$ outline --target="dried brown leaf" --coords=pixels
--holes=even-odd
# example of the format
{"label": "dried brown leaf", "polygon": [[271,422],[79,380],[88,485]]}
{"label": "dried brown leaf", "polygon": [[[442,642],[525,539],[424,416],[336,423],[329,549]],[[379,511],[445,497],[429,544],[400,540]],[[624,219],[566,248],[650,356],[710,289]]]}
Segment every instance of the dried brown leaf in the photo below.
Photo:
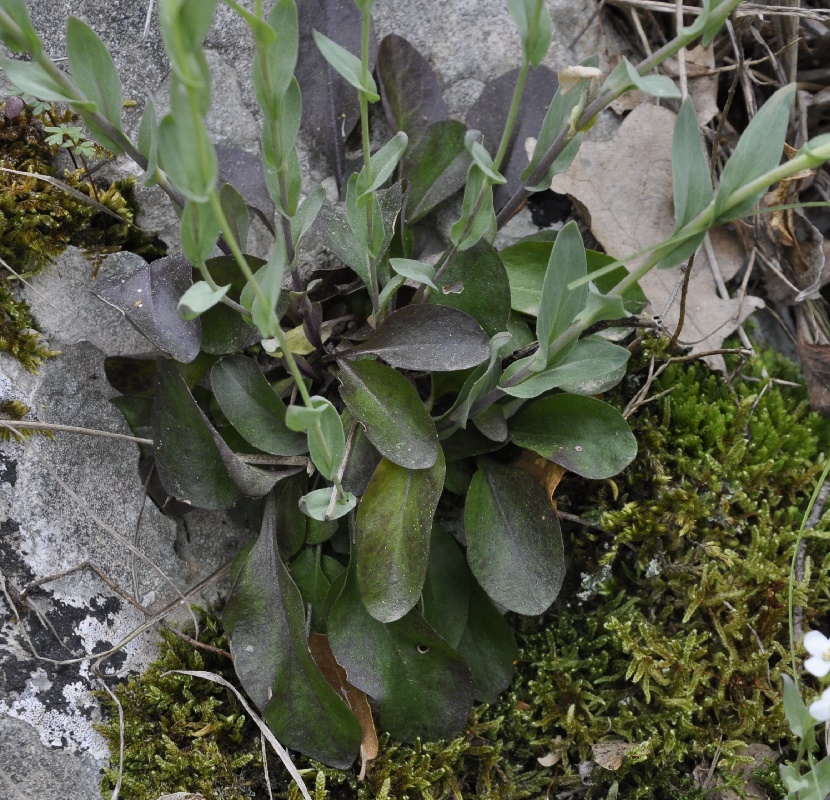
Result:
{"label": "dried brown leaf", "polygon": [[622,767],[629,752],[639,747],[641,745],[620,741],[598,742],[592,746],[592,752],[594,761],[600,766],[611,771],[616,772]]}
{"label": "dried brown leaf", "polygon": [[745,782],[741,787],[740,793],[730,788],[721,789],[710,796],[715,800],[767,800],[768,795],[765,789],[752,778],[751,771],[763,767],[767,761],[776,762],[781,754],[764,744],[754,743],[748,745],[735,755],[748,756],[752,761],[732,767],[731,772],[740,776]]}
{"label": "dried brown leaf", "polygon": [[823,300],[808,300],[796,306],[796,313],[798,332],[798,351],[803,373],[806,379],[812,409],[824,416],[830,416],[830,342],[827,335],[829,327],[827,303]]}
{"label": "dried brown leaf", "polygon": [[545,492],[548,499],[553,509],[557,509],[556,501],[554,497],[555,492],[561,480],[567,472],[565,468],[531,451],[525,450],[520,457],[513,465],[528,472]]}
{"label": "dried brown leaf", "polygon": [[[718,85],[718,74],[714,72],[715,64],[715,57],[712,47],[704,49],[699,45],[685,52],[685,67],[688,84],[688,90],[694,104],[698,125],[705,125],[713,119],[720,111],[717,103]],[[679,77],[680,71],[679,62],[675,56],[665,61],[663,66],[667,74],[673,78]]]}
{"label": "dried brown leaf", "polygon": [[370,706],[366,694],[349,683],[346,671],[336,660],[330,648],[327,635],[312,632],[308,644],[312,657],[328,683],[343,699],[355,714],[361,727],[363,734],[360,750],[361,762],[360,781],[364,778],[368,762],[377,757],[379,749],[378,740]]}
{"label": "dried brown leaf", "polygon": [[[671,155],[675,113],[658,106],[644,105],[634,110],[624,121],[613,138],[606,142],[585,142],[568,171],[553,178],[552,188],[575,199],[589,214],[592,233],[608,253],[616,258],[624,258],[666,239],[674,231]],[[724,298],[719,296],[714,272],[705,247],[697,253],[688,289],[685,320],[679,343],[690,348],[691,353],[719,349],[724,341],[752,311],[764,305],[758,297]],[[653,314],[663,314],[663,324],[672,332],[679,318],[679,282],[683,277],[678,269],[660,270],[654,269],[639,282],[651,304]],[[725,282],[742,267],[743,253],[736,237],[724,228],[710,232],[714,266]],[[723,370],[723,360],[716,356],[709,364]],[[664,311],[673,297],[675,301]]]}

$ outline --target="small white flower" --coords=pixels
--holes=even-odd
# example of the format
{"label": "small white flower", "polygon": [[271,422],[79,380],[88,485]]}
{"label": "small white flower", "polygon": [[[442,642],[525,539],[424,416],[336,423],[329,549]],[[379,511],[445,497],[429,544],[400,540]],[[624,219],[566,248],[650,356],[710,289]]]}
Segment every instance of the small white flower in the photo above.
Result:
{"label": "small white flower", "polygon": [[804,638],[804,647],[812,656],[805,661],[804,667],[808,672],[817,677],[821,678],[827,675],[830,670],[830,640],[823,634],[817,631],[809,631]]}
{"label": "small white flower", "polygon": [[814,701],[809,708],[809,712],[812,717],[818,721],[823,722],[830,719],[830,689],[826,689],[822,694],[819,700]]}

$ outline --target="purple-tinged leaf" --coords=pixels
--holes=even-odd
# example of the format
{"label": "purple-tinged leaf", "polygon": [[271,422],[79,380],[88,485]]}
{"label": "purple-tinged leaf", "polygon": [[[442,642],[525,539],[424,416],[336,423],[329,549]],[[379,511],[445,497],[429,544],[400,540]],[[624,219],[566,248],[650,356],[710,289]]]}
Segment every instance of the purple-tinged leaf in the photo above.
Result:
{"label": "purple-tinged leaf", "polygon": [[127,274],[108,277],[98,280],[92,290],[97,297],[122,312],[130,323],[154,345],[180,362],[188,363],[194,360],[199,352],[201,340],[201,325],[198,319],[186,321],[180,317],[177,308],[179,300],[192,284],[192,268],[182,254],[175,254],[141,266]]}
{"label": "purple-tinged leaf", "polygon": [[392,34],[383,39],[378,49],[377,64],[382,99],[387,118],[394,131],[405,131],[410,138],[411,144],[415,144],[432,124],[448,119],[448,112],[438,80],[427,60],[403,37]]}
{"label": "purple-tinged leaf", "polygon": [[407,220],[410,224],[422,218],[439,204],[453,195],[464,186],[471,161],[471,157],[464,144],[466,127],[458,121],[448,120],[431,125],[405,155],[402,164],[402,176],[408,181]]}
{"label": "purple-tinged leaf", "polygon": [[[494,204],[497,212],[521,186],[520,176],[529,162],[525,150],[525,140],[530,137],[538,137],[545,115],[558,87],[558,82],[554,73],[544,65],[529,71],[512,136],[505,158],[499,166],[499,172],[508,180],[505,184],[495,187]],[[484,145],[491,154],[495,154],[502,136],[518,74],[518,69],[514,69],[486,85],[477,101],[467,113],[466,120],[468,127],[482,131]]]}
{"label": "purple-tinged leaf", "polygon": [[230,507],[242,494],[258,498],[269,491],[277,481],[297,471],[268,472],[246,464],[233,453],[199,407],[176,367],[167,359],[158,359],[156,369],[156,388],[152,416],[152,424],[156,462],[161,482],[166,491],[176,498],[200,508],[217,509]]}
{"label": "purple-tinged leaf", "polygon": [[430,533],[436,508],[443,488],[446,469],[443,454],[439,451],[438,459],[430,469],[409,470],[385,459],[380,462],[361,500],[357,516],[355,540],[355,553],[358,581],[365,607],[374,618],[384,622],[399,620],[414,607],[420,597],[428,565]]}
{"label": "purple-tinged leaf", "polygon": [[196,403],[175,366],[167,360],[158,359],[156,370],[156,391],[152,417],[156,464],[161,482],[166,491],[174,497],[191,505],[209,509],[228,508],[239,498],[241,492],[229,475],[218,449],[210,424]]}
{"label": "purple-tinged leaf", "polygon": [[262,162],[259,156],[253,155],[242,149],[227,145],[217,145],[216,150],[219,166],[219,185],[230,184],[238,191],[247,205],[255,211],[269,229],[273,229],[273,220],[275,207],[267,188]]}
{"label": "purple-tinged leaf", "polygon": [[374,353],[393,366],[403,369],[422,371],[454,371],[476,366],[489,357],[489,338],[477,321],[466,313],[453,308],[437,305],[420,304],[407,306],[391,314],[371,337],[347,354]]}
{"label": "purple-tinged leaf", "polygon": [[348,770],[357,755],[361,740],[361,730],[356,718],[346,704],[329,685],[312,658],[306,642],[306,624],[303,598],[280,556],[277,546],[273,503],[269,500],[259,538],[236,576],[223,616],[224,626],[229,635],[235,670],[247,694],[260,710],[266,722],[277,738],[286,745],[335,768]]}
{"label": "purple-tinged leaf", "polygon": [[[359,105],[357,91],[329,65],[315,45],[313,31],[318,31],[359,57],[361,43],[362,15],[352,0],[301,0],[297,3],[300,41],[295,74],[302,90],[303,102],[302,132],[313,149],[327,159],[339,186],[343,184],[346,174],[344,148],[345,140],[359,119]],[[373,35],[370,44],[370,71],[374,67],[377,45]]]}

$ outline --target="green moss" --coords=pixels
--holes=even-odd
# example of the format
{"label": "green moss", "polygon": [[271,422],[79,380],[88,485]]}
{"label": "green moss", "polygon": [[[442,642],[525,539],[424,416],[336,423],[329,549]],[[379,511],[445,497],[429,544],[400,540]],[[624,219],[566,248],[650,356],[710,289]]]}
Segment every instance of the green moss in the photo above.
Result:
{"label": "green moss", "polygon": [[[771,384],[764,373],[794,378],[793,370],[769,355],[750,364],[732,385],[702,366],[669,368],[652,391],[672,390],[664,399],[642,407],[632,422],[641,448],[636,461],[616,480],[617,498],[608,482],[587,482],[569,476],[558,490],[560,508],[594,520],[598,528],[569,525],[564,533],[571,566],[560,600],[542,619],[515,619],[521,651],[514,684],[495,706],[475,709],[465,734],[453,741],[408,746],[384,740],[365,782],[299,757],[297,761],[316,800],[465,798],[523,800],[576,790],[586,798],[624,797],[628,800],[706,797],[714,786],[741,789],[746,745],[762,743],[788,751],[789,735],[781,703],[781,674],[788,662],[786,588],[797,529],[824,460],[826,424],[808,410],[804,389]],[[252,728],[239,725],[235,702],[218,687],[159,675],[160,670],[207,659],[167,636],[159,666],[118,689],[128,715],[126,777],[121,797],[148,800],[173,791],[201,791],[207,799],[261,796],[259,746]],[[804,579],[796,586],[795,602],[804,609],[805,624],[820,628],[830,613],[830,530],[826,517],[807,538]],[[767,765],[754,773],[774,798],[782,794],[775,767]],[[274,767],[272,777],[275,797],[299,797],[285,775]],[[615,399],[620,402],[634,394],[643,376],[631,374]],[[694,775],[704,775],[717,758],[709,788],[703,788]],[[594,748],[617,745],[617,761]],[[196,743],[191,732],[217,726]],[[229,662],[213,664],[232,680]],[[114,745],[117,725],[110,721],[108,735]],[[161,730],[164,736],[152,740],[150,731]],[[227,745],[238,731],[240,744]],[[235,768],[229,758],[247,760]],[[216,749],[206,750],[215,735]]]}
{"label": "green moss", "polygon": [[30,371],[35,371],[44,358],[54,355],[41,341],[27,305],[16,293],[17,276],[25,279],[48,265],[69,246],[80,247],[91,260],[91,272],[95,271],[106,255],[125,249],[152,259],[164,254],[163,244],[131,225],[138,210],[134,192],[134,180],[128,179],[92,189],[84,169],[68,170],[59,176],[53,163],[56,149],[45,143],[44,123],[65,122],[72,118],[67,114],[36,117],[26,106],[22,112],[10,119],[0,112],[0,166],[21,173],[35,173],[59,179],[73,189],[97,200],[117,217],[112,216],[54,185],[31,175],[0,172],[0,258],[7,266],[0,270],[0,351],[11,353]]}

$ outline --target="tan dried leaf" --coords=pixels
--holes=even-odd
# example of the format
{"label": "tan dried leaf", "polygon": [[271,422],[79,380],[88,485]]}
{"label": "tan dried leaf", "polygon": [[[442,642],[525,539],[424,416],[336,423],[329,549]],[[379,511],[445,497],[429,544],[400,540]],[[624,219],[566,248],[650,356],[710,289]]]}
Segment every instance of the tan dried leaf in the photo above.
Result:
{"label": "tan dried leaf", "polygon": [[715,800],[768,800],[767,791],[751,777],[751,772],[763,766],[767,761],[776,762],[781,754],[764,744],[760,743],[754,743],[746,746],[737,755],[749,757],[753,760],[733,767],[730,771],[739,776],[745,781],[739,793],[729,787],[715,792],[710,796]]}
{"label": "tan dried leaf", "polygon": [[513,465],[528,472],[536,481],[544,491],[553,509],[557,509],[556,501],[554,495],[560,481],[567,472],[565,468],[531,451],[526,450]]}
{"label": "tan dried leaf", "polygon": [[[715,59],[712,47],[704,49],[699,45],[685,52],[685,67],[688,84],[688,90],[694,104],[698,125],[705,125],[713,119],[719,112],[717,101],[718,85],[718,75],[714,72],[715,66]],[[680,73],[679,62],[676,56],[668,59],[663,65],[666,72],[671,78],[678,78]]]}
{"label": "tan dried leaf", "polygon": [[[614,258],[626,258],[669,237],[674,230],[671,155],[675,113],[658,106],[644,105],[634,110],[624,121],[613,138],[606,142],[584,142],[569,170],[553,178],[552,189],[570,196],[587,210],[593,235]],[[736,237],[724,228],[709,233],[714,267],[705,248],[700,248],[695,260],[687,296],[686,317],[679,343],[690,348],[691,354],[720,348],[723,342],[753,310],[763,307],[763,301],[758,297],[725,298],[719,297],[714,269],[727,282],[743,264],[743,252]],[[660,270],[654,269],[639,282],[655,314],[663,314],[663,323],[671,333],[679,320],[679,299],[677,291],[682,277],[680,269]],[[708,359],[711,366],[724,369],[722,358]],[[664,314],[672,296],[674,301]]]}
{"label": "tan dried leaf", "polygon": [[611,771],[616,772],[621,768],[629,752],[639,747],[639,745],[622,741],[610,741],[597,743],[592,746],[593,760],[600,766]]}
{"label": "tan dried leaf", "polygon": [[361,727],[363,735],[360,749],[361,765],[359,780],[363,780],[368,762],[377,757],[379,749],[377,735],[367,695],[349,683],[346,671],[336,660],[329,646],[328,638],[325,634],[311,633],[308,644],[312,657],[328,683],[341,697],[355,714]]}

